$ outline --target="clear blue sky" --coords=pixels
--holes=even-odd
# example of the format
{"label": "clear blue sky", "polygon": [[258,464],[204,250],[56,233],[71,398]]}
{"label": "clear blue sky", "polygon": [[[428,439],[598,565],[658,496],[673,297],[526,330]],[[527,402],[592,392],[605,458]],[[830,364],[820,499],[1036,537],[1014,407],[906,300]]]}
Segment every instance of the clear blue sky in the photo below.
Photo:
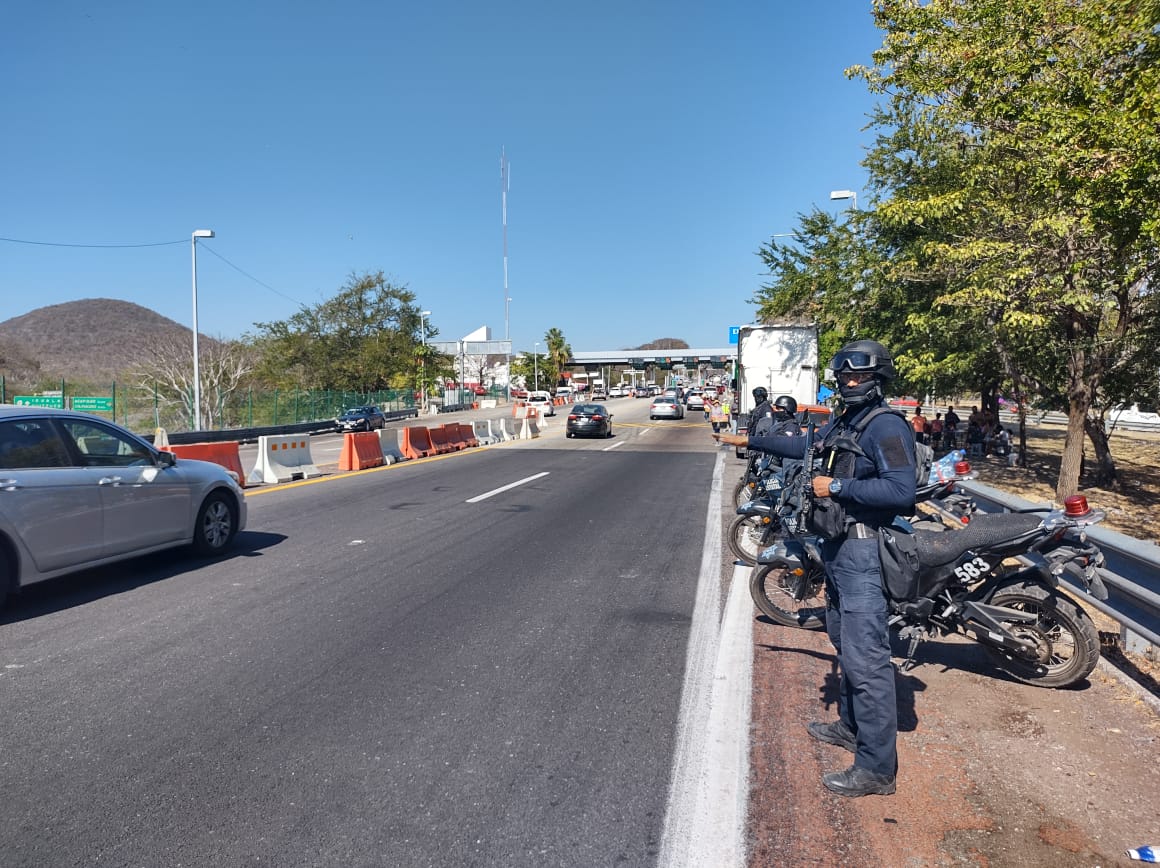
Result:
{"label": "clear blue sky", "polygon": [[[828,199],[831,189],[863,190],[864,126],[873,103],[861,82],[845,80],[843,68],[868,61],[881,40],[865,2],[796,3],[599,0],[583,4],[532,2],[196,2],[64,2],[4,4],[0,12],[0,79],[5,82],[0,158],[0,238],[0,273],[0,321],[71,299],[106,297],[136,302],[188,326],[192,322],[190,233],[208,227],[217,237],[198,243],[199,326],[204,334],[233,337],[333,295],[352,273],[379,271],[412,290],[446,340],[488,324],[497,339],[505,332],[499,154],[505,147],[511,168],[508,216],[510,331],[516,350],[529,349],[551,327],[561,328],[575,350],[613,349],[673,336],[698,347],[725,346],[728,326],[751,322],[763,266],[754,251],[772,235],[792,230],[801,211],[849,207]],[[64,246],[160,243],[175,245],[121,248]]]}

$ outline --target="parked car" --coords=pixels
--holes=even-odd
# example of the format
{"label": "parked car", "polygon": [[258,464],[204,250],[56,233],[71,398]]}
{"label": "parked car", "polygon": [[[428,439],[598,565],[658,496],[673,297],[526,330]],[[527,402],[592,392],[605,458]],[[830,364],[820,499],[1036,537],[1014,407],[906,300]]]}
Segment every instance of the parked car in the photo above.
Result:
{"label": "parked car", "polygon": [[529,394],[526,400],[527,405],[534,407],[544,416],[555,416],[555,411],[552,396],[547,391],[534,391]]}
{"label": "parked car", "polygon": [[336,432],[341,433],[362,431],[381,430],[385,425],[385,414],[376,406],[371,405],[351,408],[338,416],[335,422]]}
{"label": "parked car", "polygon": [[219,464],[178,457],[160,450],[118,425],[87,414],[47,408],[0,406],[0,604],[9,592],[57,576],[172,547],[191,545],[199,555],[223,553],[246,523],[247,511],[241,481]]}
{"label": "parked car", "polygon": [[667,418],[680,419],[684,417],[684,410],[680,402],[677,397],[670,395],[662,395],[654,398],[650,406],[650,419]]}
{"label": "parked car", "polygon": [[595,436],[612,437],[612,416],[603,405],[592,403],[575,404],[568,415],[565,431],[566,437],[581,436]]}

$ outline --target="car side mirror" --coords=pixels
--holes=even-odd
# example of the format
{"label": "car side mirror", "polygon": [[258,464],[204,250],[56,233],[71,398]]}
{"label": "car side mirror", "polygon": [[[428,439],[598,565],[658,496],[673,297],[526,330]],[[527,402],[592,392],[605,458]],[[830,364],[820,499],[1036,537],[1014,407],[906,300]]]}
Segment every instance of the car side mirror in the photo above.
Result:
{"label": "car side mirror", "polygon": [[176,465],[176,456],[174,453],[166,451],[158,451],[157,456],[157,464],[162,467],[172,467]]}

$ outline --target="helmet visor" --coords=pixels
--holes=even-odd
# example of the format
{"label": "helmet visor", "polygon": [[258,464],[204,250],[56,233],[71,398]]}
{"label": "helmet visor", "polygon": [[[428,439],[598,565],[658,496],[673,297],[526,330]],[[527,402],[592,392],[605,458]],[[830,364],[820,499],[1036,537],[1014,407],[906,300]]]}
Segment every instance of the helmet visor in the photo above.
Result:
{"label": "helmet visor", "polygon": [[843,351],[836,354],[831,362],[830,367],[835,373],[845,370],[858,371],[876,371],[882,363],[891,362],[889,358],[881,358],[875,354],[862,351]]}

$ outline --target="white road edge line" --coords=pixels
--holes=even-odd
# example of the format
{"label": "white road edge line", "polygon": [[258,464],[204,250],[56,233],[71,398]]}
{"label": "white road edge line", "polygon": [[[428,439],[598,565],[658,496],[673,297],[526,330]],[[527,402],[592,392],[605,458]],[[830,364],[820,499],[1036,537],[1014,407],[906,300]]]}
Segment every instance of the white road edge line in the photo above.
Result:
{"label": "white road edge line", "polygon": [[530,482],[548,475],[550,472],[545,471],[514,482],[466,500],[465,503],[476,503],[508,490]]}
{"label": "white road edge line", "polygon": [[613,449],[617,448],[623,445],[625,441],[620,440],[602,449],[602,451],[609,451]]}
{"label": "white road edge line", "polygon": [[721,868],[743,868],[746,864],[745,841],[748,796],[753,607],[748,592],[748,568],[735,567],[723,624],[720,620],[721,492],[726,450],[720,450],[715,464],[708,510],[705,541],[690,634],[667,803],[658,864],[662,868],[696,868],[711,865]]}

